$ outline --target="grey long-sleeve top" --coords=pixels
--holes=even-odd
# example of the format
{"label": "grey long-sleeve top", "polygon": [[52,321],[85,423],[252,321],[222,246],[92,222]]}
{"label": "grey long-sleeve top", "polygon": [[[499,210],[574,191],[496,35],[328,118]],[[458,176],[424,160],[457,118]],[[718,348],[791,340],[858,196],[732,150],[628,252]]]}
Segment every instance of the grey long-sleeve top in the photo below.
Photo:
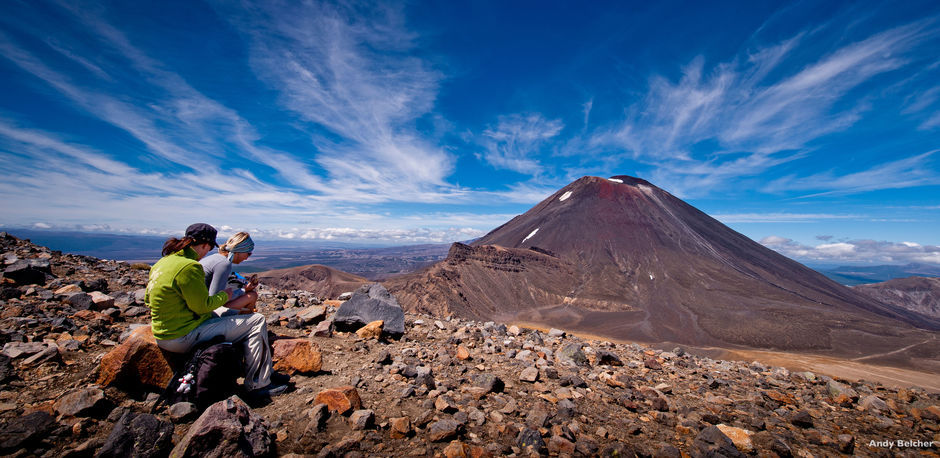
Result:
{"label": "grey long-sleeve top", "polygon": [[[217,293],[225,289],[228,284],[228,279],[233,270],[234,264],[224,256],[218,253],[214,253],[203,258],[199,261],[202,265],[205,273],[205,279],[210,295]],[[238,288],[233,291],[232,300],[246,293],[243,288]]]}

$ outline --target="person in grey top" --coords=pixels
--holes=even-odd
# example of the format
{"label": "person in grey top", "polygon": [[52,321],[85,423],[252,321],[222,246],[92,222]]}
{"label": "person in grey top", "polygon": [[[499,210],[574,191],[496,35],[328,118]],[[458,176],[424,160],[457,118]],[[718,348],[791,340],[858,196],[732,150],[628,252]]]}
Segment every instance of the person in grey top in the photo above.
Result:
{"label": "person in grey top", "polygon": [[[210,295],[227,288],[229,278],[235,264],[239,264],[249,258],[254,248],[254,243],[247,232],[239,232],[234,235],[224,244],[219,246],[219,252],[205,257],[200,260],[205,274],[205,279]],[[258,296],[255,290],[257,283],[257,276],[252,276],[251,280],[241,288],[234,289],[234,292],[228,302],[214,311],[215,315],[224,316],[254,312]]]}

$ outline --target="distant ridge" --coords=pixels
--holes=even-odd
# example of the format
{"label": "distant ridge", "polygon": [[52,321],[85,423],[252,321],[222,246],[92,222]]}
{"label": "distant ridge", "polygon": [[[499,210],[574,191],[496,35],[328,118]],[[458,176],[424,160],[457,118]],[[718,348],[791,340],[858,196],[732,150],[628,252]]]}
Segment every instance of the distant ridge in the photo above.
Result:
{"label": "distant ridge", "polygon": [[[454,244],[447,259],[421,272],[391,279],[387,284],[403,305],[416,311],[481,319],[530,322],[638,341],[810,351],[848,356],[886,352],[907,346],[934,359],[933,365],[940,367],[940,345],[928,330],[940,329],[940,320],[883,304],[838,284],[824,276],[749,239],[643,179],[626,176],[608,178],[582,177],[470,245]],[[905,355],[893,354],[893,358],[909,365]]]}
{"label": "distant ridge", "polygon": [[304,290],[312,292],[322,299],[334,299],[344,292],[353,291],[360,286],[370,282],[365,278],[321,265],[308,265],[304,266],[266,271],[258,274],[261,283],[282,290]]}
{"label": "distant ridge", "polygon": [[883,303],[922,314],[933,318],[940,319],[940,278],[930,277],[915,277],[893,279],[885,282],[855,286],[853,289],[869,296]]}

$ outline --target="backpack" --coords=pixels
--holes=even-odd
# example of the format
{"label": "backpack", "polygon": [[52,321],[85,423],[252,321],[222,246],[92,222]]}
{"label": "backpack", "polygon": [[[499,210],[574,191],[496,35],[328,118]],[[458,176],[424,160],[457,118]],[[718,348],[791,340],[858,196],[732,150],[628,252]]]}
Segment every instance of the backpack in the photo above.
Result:
{"label": "backpack", "polygon": [[214,403],[235,394],[238,388],[237,377],[242,371],[241,354],[232,342],[219,342],[220,337],[198,345],[185,364],[175,373],[165,389],[155,403],[150,413],[155,413],[163,402],[168,406],[181,402],[190,402],[196,405],[199,410],[203,410]]}

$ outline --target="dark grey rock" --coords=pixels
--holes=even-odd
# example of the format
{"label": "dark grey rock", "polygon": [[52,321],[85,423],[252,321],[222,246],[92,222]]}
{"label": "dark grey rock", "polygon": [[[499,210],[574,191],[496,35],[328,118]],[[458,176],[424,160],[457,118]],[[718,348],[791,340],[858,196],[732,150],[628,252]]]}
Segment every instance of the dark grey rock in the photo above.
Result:
{"label": "dark grey rock", "polygon": [[125,309],[122,314],[126,317],[135,317],[144,315],[149,313],[149,308],[141,306],[132,306]]}
{"label": "dark grey rock", "polygon": [[789,419],[792,424],[799,427],[804,428],[812,428],[814,425],[813,419],[809,413],[805,411],[797,411],[791,415]]}
{"label": "dark grey rock", "polygon": [[11,359],[5,355],[0,355],[0,384],[6,383],[8,381],[12,379],[16,376],[16,372],[15,368],[11,365]]}
{"label": "dark grey rock", "polygon": [[473,385],[477,387],[482,388],[488,393],[495,393],[502,392],[505,386],[504,382],[497,376],[493,374],[480,374],[473,377]]}
{"label": "dark grey rock", "polygon": [[517,435],[515,443],[519,447],[523,449],[530,447],[535,451],[541,454],[547,453],[547,447],[539,432],[530,428],[525,428]]}
{"label": "dark grey rock", "polygon": [[83,292],[81,293],[75,293],[70,295],[65,301],[77,310],[88,310],[93,309],[95,305],[91,295]]}
{"label": "dark grey rock", "polygon": [[17,285],[25,285],[34,284],[41,285],[45,284],[47,275],[52,275],[49,260],[18,260],[4,270],[3,276],[5,279],[12,280]]}
{"label": "dark grey rock", "polygon": [[4,423],[0,428],[0,453],[7,453],[15,451],[23,447],[27,447],[34,442],[37,442],[48,434],[56,425],[55,419],[46,412],[39,411],[35,411]]}
{"label": "dark grey rock", "polygon": [[398,337],[404,334],[404,313],[397,301],[382,285],[377,284],[365,285],[356,290],[350,299],[343,303],[333,317],[334,324],[339,329],[356,329],[371,322],[379,320],[384,320],[383,332],[393,337]]}
{"label": "dark grey rock", "polygon": [[95,458],[111,458],[128,457],[151,458],[166,456],[173,447],[172,441],[174,428],[172,423],[162,421],[149,413],[137,414],[131,412],[126,412],[115,425],[104,444],[97,454]]}
{"label": "dark grey rock", "polygon": [[110,413],[112,405],[108,400],[101,389],[94,387],[88,387],[71,392],[60,398],[55,404],[56,411],[61,415],[78,417],[99,416],[103,417]]}
{"label": "dark grey rock", "polygon": [[187,434],[173,449],[170,456],[208,456],[247,457],[268,456],[274,453],[274,441],[268,430],[263,418],[256,414],[236,395],[209,406],[190,428]]}
{"label": "dark grey rock", "polygon": [[587,383],[580,377],[573,374],[569,374],[562,377],[559,382],[560,386],[564,387],[569,386],[583,388],[587,388]]}
{"label": "dark grey rock", "polygon": [[736,448],[731,439],[724,435],[718,427],[714,426],[709,426],[701,431],[693,442],[691,452],[692,458],[705,457],[726,457],[743,458],[746,456]]}
{"label": "dark grey rock", "polygon": [[778,456],[782,458],[788,458],[792,457],[792,452],[789,446],[784,441],[767,431],[761,431],[752,435],[752,442],[758,450],[768,450],[774,452]]}
{"label": "dark grey rock", "polygon": [[623,363],[619,356],[609,351],[604,350],[600,350],[596,352],[597,358],[597,364],[602,365],[619,366],[623,366]]}

